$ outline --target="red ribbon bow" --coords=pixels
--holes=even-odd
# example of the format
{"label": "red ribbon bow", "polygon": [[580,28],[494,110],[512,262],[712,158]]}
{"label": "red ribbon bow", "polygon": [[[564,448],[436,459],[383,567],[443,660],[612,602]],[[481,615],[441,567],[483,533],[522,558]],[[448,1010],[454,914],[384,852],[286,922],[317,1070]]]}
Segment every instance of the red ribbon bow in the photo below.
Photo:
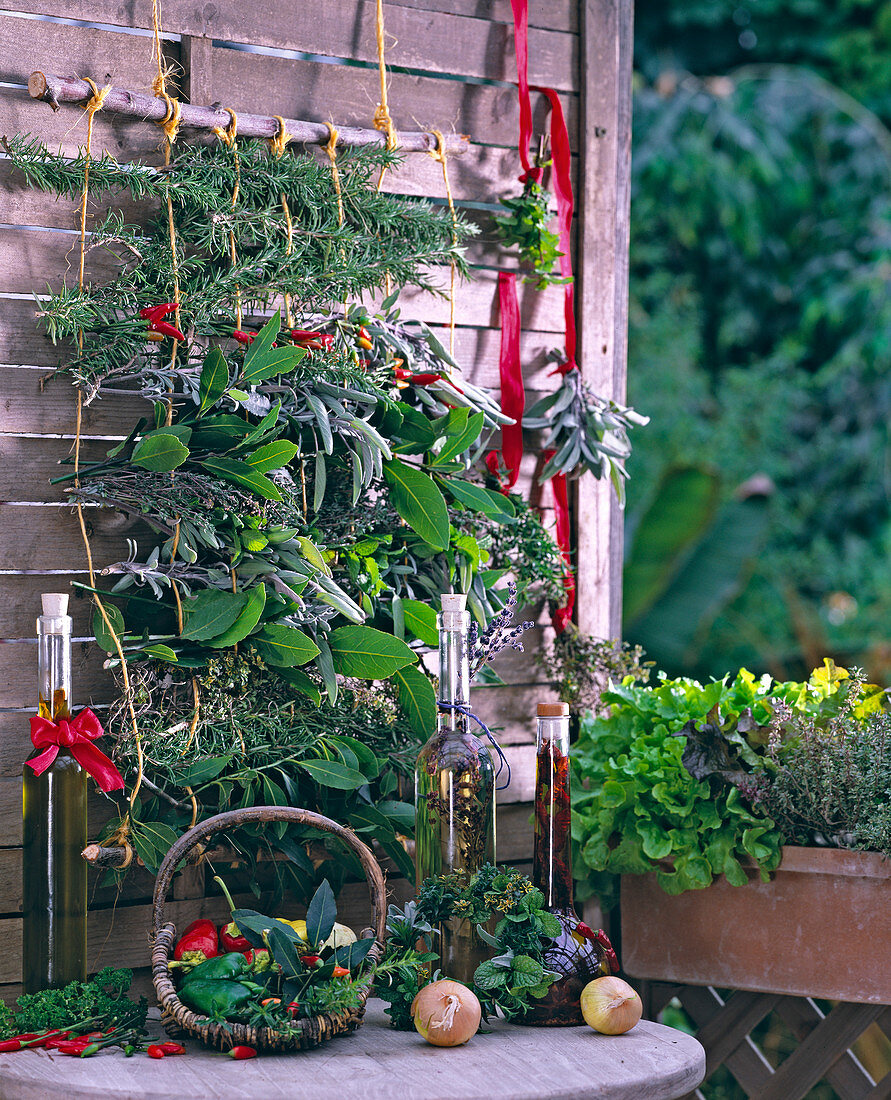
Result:
{"label": "red ribbon bow", "polygon": [[39,755],[26,762],[38,777],[56,760],[61,748],[66,749],[83,768],[95,778],[100,788],[106,793],[125,787],[124,780],[111,760],[91,742],[103,735],[103,729],[96,715],[89,708],[85,708],[72,720],[61,719],[56,723],[41,717],[30,718],[32,743],[36,749],[43,750]]}

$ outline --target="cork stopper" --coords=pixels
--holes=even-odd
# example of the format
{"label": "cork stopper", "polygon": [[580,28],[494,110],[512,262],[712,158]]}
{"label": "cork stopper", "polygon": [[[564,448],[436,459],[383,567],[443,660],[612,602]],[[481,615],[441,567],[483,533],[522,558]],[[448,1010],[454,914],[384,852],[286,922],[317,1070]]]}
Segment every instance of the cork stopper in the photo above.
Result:
{"label": "cork stopper", "polygon": [[467,598],[466,594],[460,593],[445,593],[441,595],[441,608],[444,613],[459,613],[465,611]]}
{"label": "cork stopper", "polygon": [[539,703],[537,706],[537,716],[540,718],[548,718],[565,717],[569,715],[570,709],[568,703]]}
{"label": "cork stopper", "polygon": [[45,593],[41,594],[42,614],[47,617],[59,618],[67,615],[68,611],[69,595],[66,593]]}

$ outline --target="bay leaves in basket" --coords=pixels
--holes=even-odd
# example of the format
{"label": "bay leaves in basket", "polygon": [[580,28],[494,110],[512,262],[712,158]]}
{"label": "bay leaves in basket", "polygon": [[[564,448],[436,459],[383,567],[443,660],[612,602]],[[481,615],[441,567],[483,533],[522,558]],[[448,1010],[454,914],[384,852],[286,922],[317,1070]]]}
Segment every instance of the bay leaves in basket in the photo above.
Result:
{"label": "bay leaves in basket", "polygon": [[366,959],[375,941],[373,937],[357,939],[350,929],[336,923],[336,902],[330,883],[324,879],[310,902],[305,920],[288,921],[250,909],[232,908],[232,921],[249,947],[243,951],[232,951],[208,960],[184,972],[178,994],[180,1000],[199,1015],[217,1023],[242,1023],[250,1026],[267,1028],[287,1036],[300,1034],[302,1021],[326,1013],[338,1014],[360,1006],[367,996],[373,977],[373,968]]}

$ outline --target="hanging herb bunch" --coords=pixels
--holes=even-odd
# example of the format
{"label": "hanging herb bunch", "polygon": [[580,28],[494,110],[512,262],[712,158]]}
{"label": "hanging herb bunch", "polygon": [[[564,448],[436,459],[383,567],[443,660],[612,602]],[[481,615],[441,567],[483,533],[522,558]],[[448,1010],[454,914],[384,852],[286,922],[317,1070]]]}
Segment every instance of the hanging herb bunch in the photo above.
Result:
{"label": "hanging herb bunch", "polygon": [[[174,264],[166,209],[145,227],[125,224],[115,212],[93,230],[90,244],[118,257],[117,273],[107,284],[64,289],[41,304],[41,317],[53,340],[83,344],[63,365],[87,401],[123,393],[145,398],[147,411],[115,446],[58,477],[76,504],[112,507],[148,526],[123,560],[105,565],[111,589],[88,588],[108,617],[94,616],[96,639],[130,687],[109,716],[120,766],[138,794],[103,836],[130,841],[146,866],[155,869],[171,843],[197,816],[256,803],[299,804],[344,821],[386,850],[408,876],[413,870],[402,841],[413,830],[413,807],[400,799],[401,775],[435,725],[435,693],[418,656],[436,642],[434,605],[443,591],[461,590],[481,628],[506,604],[505,563],[492,564],[494,543],[539,522],[524,503],[489,486],[474,465],[505,418],[491,394],[465,382],[432,329],[400,316],[397,289],[410,285],[436,291],[430,268],[451,263],[466,275],[462,243],[473,227],[429,204],[376,191],[376,174],[399,159],[385,150],[359,150],[339,156],[340,204],[330,169],[309,156],[274,156],[259,142],[187,148],[165,169],[119,165],[109,158],[90,162],[90,194],[126,192],[139,199],[171,199],[177,260]],[[309,897],[323,876],[336,884],[354,869],[343,853],[320,858],[318,839],[282,823],[262,836],[247,828],[227,839],[252,859],[265,844],[288,857],[274,862],[277,887]],[[34,187],[74,197],[83,187],[84,157],[67,162],[28,138],[15,138],[6,152]],[[560,576],[560,554],[544,534],[534,563],[520,577],[520,600],[547,596],[535,578]],[[388,284],[396,287],[376,311],[344,301]]]}

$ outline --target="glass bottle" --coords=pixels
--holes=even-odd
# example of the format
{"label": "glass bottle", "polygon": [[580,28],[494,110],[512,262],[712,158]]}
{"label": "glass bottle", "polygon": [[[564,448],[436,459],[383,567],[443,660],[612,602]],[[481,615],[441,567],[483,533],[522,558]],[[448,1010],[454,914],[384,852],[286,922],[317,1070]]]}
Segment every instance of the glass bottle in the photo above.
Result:
{"label": "glass bottle", "polygon": [[[416,878],[418,885],[430,876],[465,871],[470,875],[486,862],[495,863],[494,763],[485,742],[471,730],[468,716],[453,708],[469,705],[468,629],[471,623],[464,594],[443,594],[441,614],[437,616],[440,670],[437,730],[418,755],[415,776],[416,814]],[[444,976],[469,983],[477,966],[491,954],[469,921],[453,918],[440,929],[441,968]]]}
{"label": "glass bottle", "polygon": [[[38,777],[28,765],[23,768],[23,992],[28,993],[86,978],[87,866],[81,854],[87,842],[87,773],[63,747],[53,763]],[[55,722],[71,717],[71,619],[67,614],[67,594],[43,594],[41,615],[37,620],[38,647],[39,715]]]}
{"label": "glass bottle", "polygon": [[552,1026],[566,1026],[584,1023],[579,1005],[581,992],[589,981],[612,972],[608,942],[602,932],[594,933],[581,921],[574,909],[571,849],[571,815],[569,761],[569,706],[563,703],[538,704],[534,822],[533,884],[544,893],[546,907],[561,923],[561,932],[545,955],[544,966],[560,975],[545,997],[535,1001],[522,1019],[522,1023]]}

